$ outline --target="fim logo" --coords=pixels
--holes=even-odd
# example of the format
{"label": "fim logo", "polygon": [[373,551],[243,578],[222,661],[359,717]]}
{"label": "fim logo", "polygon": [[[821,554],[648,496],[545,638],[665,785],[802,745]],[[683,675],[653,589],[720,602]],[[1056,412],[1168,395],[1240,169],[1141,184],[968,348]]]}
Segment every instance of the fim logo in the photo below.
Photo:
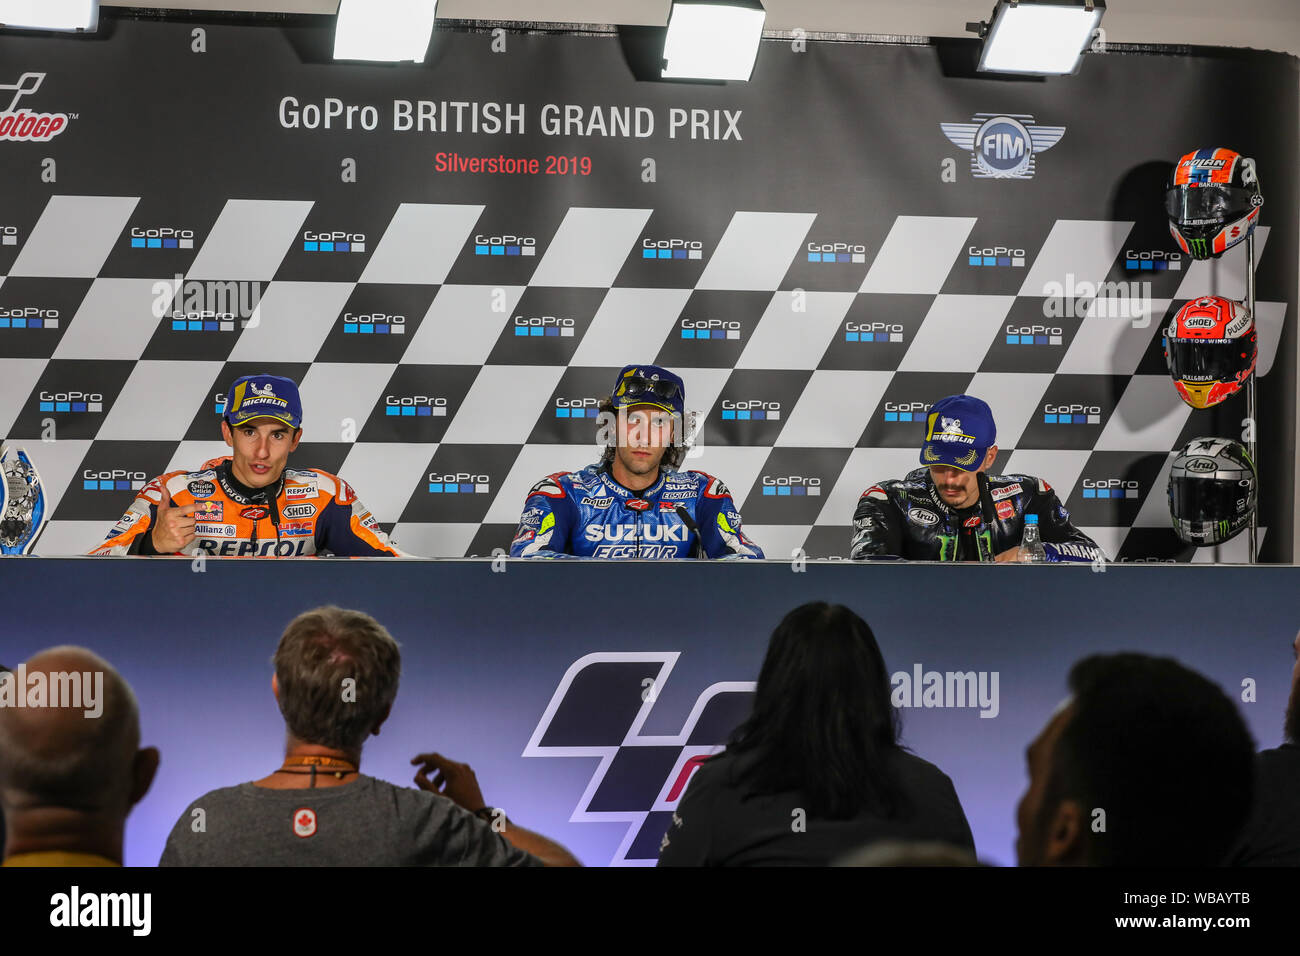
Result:
{"label": "fim logo", "polygon": [[7,246],[16,246],[18,243],[18,231],[16,227],[8,226],[0,226],[0,245]]}
{"label": "fim logo", "polygon": [[490,492],[489,475],[476,475],[469,473],[441,474],[436,473],[429,473],[427,491],[432,494],[486,494]]}
{"label": "fim logo", "polygon": [[385,415],[389,417],[445,417],[448,413],[448,403],[446,398],[421,395],[405,396],[387,395],[385,399]]}
{"label": "fim logo", "polygon": [[575,333],[575,320],[570,317],[540,316],[531,316],[515,315],[514,320],[514,336],[519,337],[573,337]]}
{"label": "fim logo", "polygon": [[823,243],[809,242],[807,246],[807,261],[817,263],[865,263],[865,246],[860,244],[851,244],[839,242]]}
{"label": "fim logo", "polygon": [[1024,249],[1015,249],[1008,247],[997,246],[982,248],[971,246],[968,251],[968,265],[974,267],[1003,267],[1024,268],[1026,253]]}
{"label": "fim logo", "polygon": [[898,343],[904,341],[904,327],[899,324],[878,322],[862,323],[849,321],[845,325],[845,342],[877,343],[884,342]]}
{"label": "fim logo", "polygon": [[1125,271],[1182,271],[1182,254],[1175,252],[1168,252],[1160,250],[1144,251],[1125,250]]}
{"label": "fim logo", "polygon": [[144,472],[115,469],[98,471],[86,468],[83,472],[83,491],[116,491],[141,490],[149,478]]}
{"label": "fim logo", "polygon": [[593,398],[573,399],[557,398],[555,405],[555,417],[563,419],[580,418],[597,418],[599,414],[599,399]]}
{"label": "fim logo", "polygon": [[476,256],[536,256],[536,238],[511,235],[490,236],[476,235],[474,239]]}
{"label": "fim logo", "polygon": [[177,229],[169,227],[151,228],[132,227],[129,236],[130,249],[194,249],[194,230]]}
{"label": "fim logo", "polygon": [[924,421],[926,412],[931,408],[930,403],[918,402],[908,402],[904,403],[884,402],[884,422],[919,422]]}
{"label": "fim logo", "polygon": [[1100,424],[1101,410],[1099,406],[1078,404],[1064,405],[1056,405],[1048,403],[1043,406],[1043,422],[1049,424],[1082,424],[1095,425]]}
{"label": "fim logo", "polygon": [[41,391],[38,397],[40,412],[102,413],[103,393],[90,393],[78,391],[57,392]]}
{"label": "fim logo", "polygon": [[1140,484],[1135,480],[1127,480],[1114,478],[1097,480],[1089,479],[1082,479],[1082,498],[1087,499],[1138,499]]}
{"label": "fim logo", "polygon": [[528,758],[600,758],[569,819],[575,823],[623,823],[627,827],[609,865],[653,865],[666,838],[671,839],[672,817],[694,773],[706,758],[720,751],[732,730],[748,716],[755,684],[751,682],[720,682],[703,689],[676,735],[646,735],[641,732],[679,656],[679,652],[595,652],[578,659],[566,671],[522,754]]}
{"label": "fim logo", "polygon": [[736,401],[724,399],[721,404],[721,420],[754,421],[765,421],[779,420],[781,416],[781,404],[777,402],[768,402],[755,400],[747,401]]}
{"label": "fim logo", "polygon": [[816,477],[790,476],[775,476],[763,475],[762,480],[762,496],[820,496],[822,492],[821,479]]}
{"label": "fim logo", "polygon": [[346,312],[342,315],[343,334],[353,334],[404,335],[406,331],[406,317],[402,315],[392,315],[381,313],[357,314]]}
{"label": "fim logo", "polygon": [[17,329],[58,329],[60,322],[60,312],[56,309],[43,309],[32,307],[19,307],[17,308],[0,308],[0,329],[10,328]]}
{"label": "fim logo", "polygon": [[693,240],[675,239],[664,239],[660,240],[642,239],[642,258],[653,260],[702,260],[702,242]]}
{"label": "fim logo", "polygon": [[1058,346],[1063,344],[1063,330],[1058,327],[1050,327],[1035,325],[1024,326],[1006,325],[1006,345],[1054,345]]}
{"label": "fim logo", "polygon": [[681,319],[681,339],[694,340],[739,340],[741,336],[741,322],[733,320],[707,319]]}
{"label": "fim logo", "polygon": [[1032,179],[1036,170],[1036,155],[1054,147],[1067,129],[1063,126],[1046,126],[1037,124],[1032,115],[976,113],[968,123],[940,123],[943,133],[956,146],[971,153],[971,175],[978,179]]}
{"label": "fim logo", "polygon": [[303,232],[303,252],[366,252],[366,235],[359,233],[349,233],[344,231],[318,232],[308,230]]}

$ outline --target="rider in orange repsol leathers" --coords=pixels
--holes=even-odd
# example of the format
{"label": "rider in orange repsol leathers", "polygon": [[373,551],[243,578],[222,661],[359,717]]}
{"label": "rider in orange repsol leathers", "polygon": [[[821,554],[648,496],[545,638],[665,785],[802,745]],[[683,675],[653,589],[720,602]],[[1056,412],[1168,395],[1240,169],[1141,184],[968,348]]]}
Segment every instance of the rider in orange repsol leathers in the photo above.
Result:
{"label": "rider in orange repsol leathers", "polygon": [[146,555],[175,554],[244,557],[290,557],[328,554],[343,556],[403,556],[343,479],[318,469],[287,467],[287,457],[300,441],[301,404],[294,382],[277,376],[259,375],[238,379],[229,392],[221,430],[233,456],[209,460],[197,471],[172,471],[146,484],[93,555]]}

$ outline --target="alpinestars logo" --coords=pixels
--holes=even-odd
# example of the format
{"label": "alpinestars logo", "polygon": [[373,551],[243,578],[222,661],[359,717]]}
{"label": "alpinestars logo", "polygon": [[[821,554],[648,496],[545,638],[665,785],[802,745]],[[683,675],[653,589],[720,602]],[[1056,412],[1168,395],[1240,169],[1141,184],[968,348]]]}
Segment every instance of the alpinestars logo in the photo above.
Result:
{"label": "alpinestars logo", "polygon": [[64,130],[70,118],[66,113],[40,113],[16,108],[23,97],[37,93],[47,74],[30,72],[22,74],[16,84],[0,84],[0,103],[5,92],[11,91],[13,95],[8,105],[0,114],[0,141],[47,142]]}
{"label": "alpinestars logo", "polygon": [[974,178],[1032,179],[1036,170],[1036,156],[1057,144],[1067,129],[1063,126],[1046,126],[1037,124],[1032,115],[976,113],[969,123],[940,123],[941,129],[950,141],[961,149],[971,151],[971,173]]}
{"label": "alpinestars logo", "polygon": [[568,668],[523,752],[524,757],[597,757],[600,761],[569,819],[573,822],[622,822],[628,825],[609,865],[655,865],[661,841],[692,774],[704,758],[720,751],[731,732],[750,714],[754,682],[718,682],[702,690],[677,734],[643,736],[642,731],[681,652],[666,652],[596,652],[580,658]]}

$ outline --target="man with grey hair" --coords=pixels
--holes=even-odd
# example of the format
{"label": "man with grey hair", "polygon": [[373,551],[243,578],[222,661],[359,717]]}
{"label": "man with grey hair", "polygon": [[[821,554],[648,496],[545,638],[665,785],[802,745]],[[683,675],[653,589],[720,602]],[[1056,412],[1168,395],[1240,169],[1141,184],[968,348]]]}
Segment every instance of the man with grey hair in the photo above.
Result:
{"label": "man with grey hair", "polygon": [[417,789],[399,787],[359,772],[364,739],[379,732],[394,704],[400,676],[400,652],[396,641],[378,621],[363,612],[327,606],[305,612],[289,623],[276,650],[271,688],[286,724],[285,757],[279,768],[259,780],[209,792],[192,803],[174,825],[160,861],[161,866],[359,865],[576,866],[579,862],[563,847],[508,820],[502,811],[486,805],[471,768],[431,753],[415,757]]}
{"label": "man with grey hair", "polygon": [[[157,748],[140,748],[139,709],[130,687],[106,661],[83,647],[60,646],[40,652],[12,672],[0,673],[0,803],[6,828],[4,866],[122,866],[125,823],[130,810],[146,795],[160,762]],[[67,692],[76,689],[76,700]]]}

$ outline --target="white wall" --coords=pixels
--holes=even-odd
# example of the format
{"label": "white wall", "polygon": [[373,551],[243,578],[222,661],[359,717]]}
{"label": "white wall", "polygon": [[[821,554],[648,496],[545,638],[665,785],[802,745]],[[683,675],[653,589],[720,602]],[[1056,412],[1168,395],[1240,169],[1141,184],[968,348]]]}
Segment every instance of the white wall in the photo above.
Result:
{"label": "white wall", "polygon": [[[1300,0],[1111,0],[1103,22],[1112,43],[1181,43],[1235,46],[1277,50],[1300,54]],[[965,22],[986,19],[994,7],[994,0],[763,0],[771,30],[787,30],[798,27],[813,31],[939,36],[963,36]],[[671,0],[440,0],[440,14],[447,17],[593,23],[664,25]],[[103,0],[104,6],[309,13],[333,13],[339,0]]]}

